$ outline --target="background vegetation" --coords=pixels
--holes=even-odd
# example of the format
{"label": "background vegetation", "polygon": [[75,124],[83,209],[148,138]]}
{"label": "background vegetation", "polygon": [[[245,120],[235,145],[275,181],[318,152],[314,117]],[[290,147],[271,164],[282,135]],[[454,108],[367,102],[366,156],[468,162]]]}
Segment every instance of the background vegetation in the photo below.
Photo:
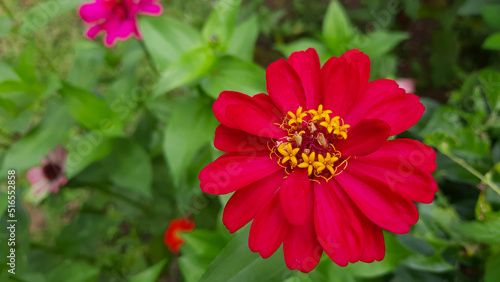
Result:
{"label": "background vegetation", "polygon": [[[83,0],[3,0],[0,5],[0,180],[6,183],[7,169],[17,170],[17,255],[16,276],[7,274],[7,235],[6,229],[7,185],[3,185],[0,194],[0,212],[3,216],[0,234],[0,281],[355,281],[498,281],[500,276],[500,19],[500,1],[446,0],[427,1],[405,0],[346,1],[182,0],[161,1],[165,11],[161,17],[140,17],[140,27],[145,41],[127,40],[108,50],[99,41],[89,42],[83,36],[84,27],[75,11]],[[287,270],[281,250],[265,261],[247,248],[248,229],[230,235],[221,222],[221,210],[228,198],[201,194],[197,177],[200,169],[221,154],[212,145],[216,123],[210,106],[222,90],[234,90],[249,94],[265,92],[265,67],[272,61],[308,47],[316,48],[322,61],[356,47],[372,58],[372,78],[412,78],[427,111],[419,124],[397,137],[409,137],[421,140],[438,150],[438,169],[434,174],[440,189],[433,204],[419,205],[420,219],[408,235],[385,234],[387,253],[383,261],[370,264],[356,263],[340,269],[324,255],[317,269],[308,274]],[[66,171],[69,182],[59,193],[35,195],[25,177],[26,170],[38,165],[41,158],[60,143],[69,151]],[[163,234],[170,220],[186,214],[196,221],[196,230],[183,235],[186,241],[179,256],[170,253],[163,243]]]}

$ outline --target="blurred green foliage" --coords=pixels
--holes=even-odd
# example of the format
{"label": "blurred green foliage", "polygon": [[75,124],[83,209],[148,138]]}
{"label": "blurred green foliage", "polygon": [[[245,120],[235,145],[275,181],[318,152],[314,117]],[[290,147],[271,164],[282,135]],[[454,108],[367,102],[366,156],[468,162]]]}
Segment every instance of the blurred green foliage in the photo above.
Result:
{"label": "blurred green foliage", "polygon": [[[74,11],[82,1],[59,1],[5,0],[0,6],[0,180],[5,181],[7,169],[15,169],[19,178],[17,183],[16,276],[9,275],[6,256],[0,256],[0,281],[407,281],[499,281],[500,273],[500,61],[500,1],[422,1],[412,0],[340,1],[280,1],[244,0],[162,1],[165,11],[162,17],[140,17],[140,28],[145,41],[128,40],[109,50],[97,42],[89,42],[82,37],[83,27]],[[272,61],[308,47],[316,48],[322,62],[355,47],[369,55],[372,61],[371,79],[409,77],[414,79],[427,111],[419,123],[399,136],[422,140],[438,151],[438,169],[434,174],[440,189],[433,204],[419,204],[420,219],[408,235],[385,234],[387,252],[384,261],[368,264],[359,262],[343,268],[336,266],[325,254],[316,269],[308,274],[288,270],[284,264],[282,250],[265,260],[248,250],[246,229],[230,235],[221,222],[221,211],[228,197],[201,194],[197,177],[199,170],[221,154],[212,145],[217,123],[210,106],[222,90],[239,91],[251,95],[266,92],[265,67]],[[35,195],[24,176],[27,169],[39,164],[41,158],[60,143],[69,151],[66,168],[69,182],[57,195]],[[187,214],[196,220],[196,230],[182,235],[186,241],[179,256],[170,253],[163,244],[163,233],[170,220]],[[3,224],[7,218],[7,185],[0,190],[0,213]],[[0,254],[7,254],[7,230],[0,229]]]}

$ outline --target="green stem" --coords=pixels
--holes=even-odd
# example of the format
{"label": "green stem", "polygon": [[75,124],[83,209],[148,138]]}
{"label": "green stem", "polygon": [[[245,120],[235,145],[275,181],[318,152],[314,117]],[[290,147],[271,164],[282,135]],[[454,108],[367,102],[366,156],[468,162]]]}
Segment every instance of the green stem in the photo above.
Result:
{"label": "green stem", "polygon": [[152,57],[143,40],[139,40],[139,43],[144,52],[145,55],[147,59],[148,63],[150,66],[150,67],[155,73],[157,76],[159,73],[159,72],[154,61]]}
{"label": "green stem", "polygon": [[451,153],[440,150],[441,152],[442,153],[461,166],[475,176],[480,179],[481,182],[487,185],[500,195],[500,187],[490,179],[486,176],[482,174],[467,163],[462,159],[453,155]]}
{"label": "green stem", "polygon": [[0,5],[3,9],[11,21],[15,21],[15,18],[13,14],[7,6],[3,1],[0,1]]}

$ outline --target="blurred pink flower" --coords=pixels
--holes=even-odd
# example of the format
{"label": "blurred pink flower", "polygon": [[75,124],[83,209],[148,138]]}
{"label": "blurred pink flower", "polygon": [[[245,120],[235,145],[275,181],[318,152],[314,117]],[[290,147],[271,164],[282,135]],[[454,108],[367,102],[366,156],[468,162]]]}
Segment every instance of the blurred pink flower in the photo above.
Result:
{"label": "blurred pink flower", "polygon": [[125,41],[133,35],[138,39],[143,39],[138,27],[137,14],[143,14],[155,16],[159,16],[163,10],[161,5],[157,3],[161,0],[94,0],[93,2],[87,3],[80,6],[78,13],[88,27],[85,33],[86,37],[93,41],[100,33],[106,33],[103,42],[108,47],[112,47],[118,39]]}
{"label": "blurred pink flower", "polygon": [[408,93],[415,93],[415,80],[411,78],[398,78],[395,80],[399,87],[403,89]]}
{"label": "blurred pink flower", "polygon": [[43,191],[47,191],[51,193],[55,193],[59,192],[59,188],[65,185],[68,180],[65,176],[65,167],[67,155],[68,154],[61,146],[57,146],[56,148],[49,152],[47,157],[41,158],[42,167],[34,167],[28,170],[27,174],[27,178],[34,190],[35,194],[38,194]]}

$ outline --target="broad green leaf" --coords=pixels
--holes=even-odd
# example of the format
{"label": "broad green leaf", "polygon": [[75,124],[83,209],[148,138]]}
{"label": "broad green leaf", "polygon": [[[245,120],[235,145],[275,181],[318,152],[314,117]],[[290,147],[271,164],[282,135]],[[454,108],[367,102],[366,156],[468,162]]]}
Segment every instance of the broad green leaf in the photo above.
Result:
{"label": "broad green leaf", "polygon": [[104,49],[95,43],[87,41],[81,41],[76,47],[76,53],[73,65],[68,76],[68,82],[75,86],[85,89],[94,89],[96,86],[99,78],[100,72],[104,64]]}
{"label": "broad green leaf", "polygon": [[458,230],[467,236],[479,242],[491,244],[500,244],[500,219],[493,219],[495,220],[482,221],[480,222],[478,221],[462,223],[457,226],[457,231]]}
{"label": "broad green leaf", "polygon": [[80,4],[87,0],[73,0],[71,1],[45,1],[32,8],[26,13],[24,15],[20,29],[21,35],[29,35],[31,34],[40,28],[44,27],[49,21],[61,15],[66,12],[70,11],[74,11]]}
{"label": "broad green leaf", "polygon": [[90,164],[107,156],[111,152],[113,143],[109,138],[107,138],[99,129],[73,139],[68,148],[68,155],[66,163],[66,174],[68,178],[71,178],[81,171]]}
{"label": "broad green leaf", "polygon": [[0,17],[0,38],[1,38],[8,35],[10,33],[11,29],[11,21],[9,18],[5,17]]}
{"label": "broad green leaf", "polygon": [[221,58],[210,74],[202,79],[201,84],[203,88],[211,97],[215,99],[219,96],[220,92],[228,90],[232,91],[236,91],[247,94],[251,96],[255,94],[266,92],[266,88],[265,71],[259,66],[253,63],[249,62],[233,57],[227,56]]}
{"label": "broad green leaf", "polygon": [[11,80],[19,81],[21,79],[20,78],[16,73],[14,69],[8,64],[5,62],[0,60],[0,82]]}
{"label": "broad green leaf", "polygon": [[105,160],[108,165],[113,167],[108,177],[119,186],[138,193],[147,197],[151,196],[151,188],[153,172],[149,154],[139,145],[131,140],[119,138],[114,140],[113,145],[113,151],[111,156]]}
{"label": "broad green leaf", "polygon": [[372,263],[357,262],[352,264],[347,265],[345,268],[345,272],[357,277],[363,277],[367,278],[380,276],[396,269],[401,261],[407,257],[411,253],[401,245],[396,239],[394,235],[386,232],[384,232],[384,238],[386,249],[386,253],[384,259],[381,261],[376,261]]}
{"label": "broad green leaf", "polygon": [[205,47],[192,50],[185,53],[177,60],[171,63],[163,73],[153,94],[153,97],[157,97],[164,94],[169,91],[192,82],[206,74],[212,67],[216,60],[215,55]]}
{"label": "broad green leaf", "polygon": [[277,47],[275,48],[288,57],[294,52],[307,50],[309,48],[314,48],[317,52],[320,58],[322,63],[327,60],[327,49],[323,42],[313,38],[300,38],[300,39],[293,41],[289,43],[275,46]]}
{"label": "broad green leaf", "polygon": [[485,272],[484,281],[487,282],[497,282],[500,276],[500,253],[497,253],[492,255],[487,259],[485,268]]}
{"label": "broad green leaf", "polygon": [[[67,256],[71,256],[77,254],[83,254],[93,256],[100,255],[100,248],[113,227],[121,222],[121,219],[108,217],[102,214],[80,213],[77,217],[71,220],[62,230],[57,237],[54,244],[59,249],[61,253]],[[61,281],[59,280],[49,280],[52,281]]]}
{"label": "broad green leaf", "polygon": [[500,32],[496,33],[495,33],[487,37],[485,41],[483,43],[482,48],[492,50],[500,50]]}
{"label": "broad green leaf", "polygon": [[202,35],[205,41],[216,47],[216,49],[225,50],[233,35],[235,25],[241,0],[219,0],[212,11],[202,30]]}
{"label": "broad green leaf", "polygon": [[270,257],[266,259],[262,259],[259,254],[251,252],[248,247],[248,228],[244,228],[238,232],[211,264],[201,278],[199,282],[215,282],[224,281],[233,282],[258,281],[262,282],[271,281],[280,281],[284,280],[293,274],[286,266],[284,261],[283,252],[281,248]]}
{"label": "broad green leaf", "polygon": [[401,42],[409,38],[409,34],[405,32],[400,32],[376,31],[365,35],[357,34],[361,39],[356,41],[357,36],[351,43],[351,47],[359,49],[365,53],[369,56],[374,58],[382,56],[386,54],[394,48]]}
{"label": "broad green leaf", "polygon": [[137,86],[138,84],[138,80],[137,75],[135,69],[125,72],[111,84],[104,95],[105,100],[112,110],[121,121],[126,121],[133,115],[138,103],[142,102],[143,97],[139,95]]}
{"label": "broad green leaf", "polygon": [[57,267],[49,272],[47,276],[47,281],[63,281],[82,282],[97,281],[99,274],[100,270],[97,268],[84,263],[76,262],[67,262],[69,263],[62,264]]}
{"label": "broad green leaf", "polygon": [[334,51],[334,55],[339,55],[348,48],[348,45],[355,33],[352,25],[343,6],[336,0],[332,0],[329,5],[327,9],[326,13],[324,17],[323,24],[322,35],[330,49]]}
{"label": "broad green leaf", "polygon": [[500,29],[500,19],[498,16],[500,13],[500,4],[495,4],[497,5],[487,5],[482,8],[482,12],[483,18],[486,23],[492,27],[496,29]]}
{"label": "broad green leaf", "polygon": [[36,48],[34,43],[30,40],[25,47],[19,59],[19,63],[14,69],[18,75],[25,83],[33,85],[38,84],[38,80],[35,73],[35,61]]}
{"label": "broad green leaf", "polygon": [[60,92],[68,109],[76,120],[80,122],[82,125],[91,130],[98,130],[109,135],[113,135],[122,134],[123,131],[121,122],[113,111],[109,108],[104,100],[98,98],[94,95],[80,88],[75,87],[65,82]]}
{"label": "broad green leaf", "polygon": [[247,20],[236,27],[228,47],[226,53],[247,61],[252,61],[255,46],[259,32],[259,28],[257,16],[252,16]]}
{"label": "broad green leaf", "polygon": [[478,77],[483,93],[486,95],[488,101],[489,107],[492,111],[500,112],[500,73],[493,69],[488,68],[480,71]]}
{"label": "broad green leaf", "polygon": [[187,282],[198,281],[210,264],[221,251],[227,243],[227,240],[219,233],[212,231],[200,229],[195,229],[193,232],[181,233],[181,237],[185,239],[185,243],[181,248],[182,256],[179,260],[179,265],[184,278]]}
{"label": "broad green leaf", "polygon": [[215,129],[218,123],[213,115],[211,107],[211,102],[199,99],[198,101],[189,100],[179,105],[173,113],[165,130],[163,147],[164,153],[172,172],[174,182],[177,183],[182,175],[200,149],[213,141]]}
{"label": "broad green leaf", "polygon": [[168,67],[168,63],[178,60],[183,53],[194,48],[201,46],[202,42],[200,33],[192,27],[171,18],[163,17],[140,17],[140,28],[143,35],[144,41],[155,62],[162,71]]}
{"label": "broad green leaf", "polygon": [[406,265],[406,266],[419,271],[426,272],[432,272],[439,273],[451,271],[455,268],[444,260],[442,256],[438,255],[431,257],[427,257],[420,255],[412,255],[403,261],[402,264]]}
{"label": "broad green leaf", "polygon": [[153,282],[158,281],[158,279],[161,273],[167,262],[167,259],[163,259],[163,260],[138,274],[133,277],[130,281],[133,282]]}
{"label": "broad green leaf", "polygon": [[10,169],[23,170],[35,165],[51,150],[66,139],[69,130],[73,123],[69,113],[63,105],[55,102],[51,102],[48,107],[47,114],[37,126],[8,149],[7,153],[3,161],[2,171]]}

